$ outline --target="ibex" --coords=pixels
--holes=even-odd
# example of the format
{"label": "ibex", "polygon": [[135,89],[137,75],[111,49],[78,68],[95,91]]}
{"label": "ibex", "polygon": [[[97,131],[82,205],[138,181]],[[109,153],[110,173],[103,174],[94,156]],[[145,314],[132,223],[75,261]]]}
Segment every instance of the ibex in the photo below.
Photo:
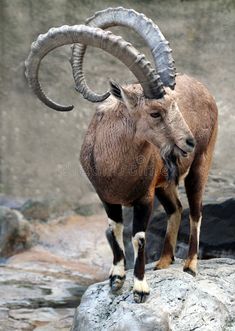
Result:
{"label": "ibex", "polygon": [[[134,210],[132,239],[135,257],[133,294],[135,302],[144,302],[149,292],[145,274],[145,233],[152,209],[155,194],[169,216],[164,244],[160,259],[156,264],[156,269],[166,268],[174,261],[174,254],[181,218],[182,206],[177,193],[179,180],[184,179],[190,210],[190,232],[188,256],[184,265],[184,270],[192,275],[196,275],[197,265],[197,257],[202,210],[202,197],[211,163],[217,132],[217,109],[214,99],[203,85],[187,75],[175,73],[174,63],[169,46],[159,29],[151,20],[131,9],[119,8],[100,11],[87,21],[86,25],[65,26],[50,29],[46,34],[40,35],[32,45],[30,54],[26,62],[26,73],[29,83],[37,97],[48,106],[58,111],[70,111],[74,106],[63,106],[55,103],[46,96],[41,88],[38,78],[39,65],[43,57],[53,49],[66,44],[74,44],[71,62],[77,90],[87,99],[92,102],[100,102],[87,131],[81,150],[81,164],[103,203],[109,220],[109,227],[106,234],[113,252],[113,263],[110,274],[110,286],[113,291],[120,289],[125,281],[125,254],[123,242],[123,225],[122,206],[133,206]],[[110,91],[100,95],[92,92],[86,84],[82,66],[86,45],[94,46],[103,49],[123,62],[135,76],[139,83],[122,86],[112,81]],[[150,48],[155,66],[154,70],[143,54],[139,53],[132,45],[122,38],[102,29],[115,25],[120,25],[132,28],[142,37]]]}

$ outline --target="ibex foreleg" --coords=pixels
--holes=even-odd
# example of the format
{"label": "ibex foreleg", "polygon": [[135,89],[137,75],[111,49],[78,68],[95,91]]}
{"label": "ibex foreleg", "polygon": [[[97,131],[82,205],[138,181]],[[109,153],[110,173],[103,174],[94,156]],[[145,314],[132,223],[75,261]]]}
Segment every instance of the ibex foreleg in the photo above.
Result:
{"label": "ibex foreleg", "polygon": [[109,223],[109,227],[106,232],[106,236],[107,238],[113,253],[113,263],[110,272],[110,286],[113,291],[119,290],[123,285],[125,278],[125,253],[123,239],[123,228],[122,209],[121,205],[113,205],[104,203],[105,208],[109,219],[108,218]]}
{"label": "ibex foreleg", "polygon": [[149,288],[146,280],[145,271],[145,233],[149,219],[151,215],[153,201],[148,202],[144,201],[145,202],[139,202],[134,205],[133,233],[132,241],[134,250],[134,257],[135,261],[134,266],[134,287],[133,285],[134,300],[139,303],[144,302],[149,294]]}

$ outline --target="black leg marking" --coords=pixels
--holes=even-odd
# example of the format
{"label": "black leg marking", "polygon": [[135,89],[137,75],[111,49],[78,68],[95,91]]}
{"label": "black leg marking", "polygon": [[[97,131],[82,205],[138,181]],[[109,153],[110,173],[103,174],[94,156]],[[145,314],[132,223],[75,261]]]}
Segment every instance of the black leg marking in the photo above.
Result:
{"label": "black leg marking", "polygon": [[109,227],[106,231],[106,236],[107,238],[113,253],[113,264],[110,273],[110,286],[113,291],[119,290],[123,285],[125,278],[125,263],[126,265],[125,257],[123,239],[123,228],[122,209],[121,205],[113,205],[105,203],[104,202],[104,206],[108,216],[109,220]]}
{"label": "black leg marking", "polygon": [[123,220],[122,209],[121,205],[107,204],[109,203],[103,202],[104,207],[109,218],[117,223],[123,223]]}
{"label": "black leg marking", "polygon": [[113,264],[116,265],[117,265],[117,263],[123,259],[125,259],[124,253],[122,249],[120,247],[116,239],[114,232],[111,228],[108,228],[106,231],[106,236],[111,248],[113,252]]}
{"label": "black leg marking", "polygon": [[134,271],[134,276],[138,278],[136,279],[143,280],[144,276],[145,266],[145,239],[143,238],[139,238],[138,243],[138,254],[135,262]]}
{"label": "black leg marking", "polygon": [[145,302],[147,297],[149,294],[149,288],[146,280],[145,273],[145,233],[150,216],[151,216],[153,201],[143,202],[140,201],[135,204],[134,205],[133,233],[132,241],[133,245],[135,258],[134,275],[134,282],[133,293],[135,302],[140,303]]}

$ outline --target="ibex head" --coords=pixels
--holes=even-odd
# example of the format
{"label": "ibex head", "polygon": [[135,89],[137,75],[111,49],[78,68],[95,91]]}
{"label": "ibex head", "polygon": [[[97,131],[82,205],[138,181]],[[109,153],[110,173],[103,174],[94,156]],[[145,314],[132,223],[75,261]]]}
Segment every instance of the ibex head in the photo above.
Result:
{"label": "ibex head", "polygon": [[125,109],[128,114],[131,118],[136,131],[135,136],[140,142],[148,141],[161,150],[161,154],[164,159],[173,154],[176,157],[181,156],[185,157],[194,150],[195,142],[193,136],[181,113],[176,101],[173,96],[166,94],[163,98],[154,100],[145,98],[140,85],[136,84],[129,85],[122,87],[118,84],[110,81],[111,93]]}

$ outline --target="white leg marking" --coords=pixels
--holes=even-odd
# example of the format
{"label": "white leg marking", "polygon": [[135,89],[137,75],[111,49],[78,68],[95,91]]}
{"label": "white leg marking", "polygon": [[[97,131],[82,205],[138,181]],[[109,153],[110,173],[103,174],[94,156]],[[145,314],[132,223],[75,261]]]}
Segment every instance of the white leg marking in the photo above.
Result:
{"label": "white leg marking", "polygon": [[193,220],[191,216],[190,217],[190,228],[191,236],[193,232],[196,231],[197,235],[197,254],[199,250],[200,231],[201,225],[202,216],[201,215],[198,221],[199,222],[193,222]]}
{"label": "white leg marking", "polygon": [[120,248],[124,251],[123,234],[123,228],[124,228],[122,223],[117,223],[112,220],[108,218],[108,221],[109,225],[113,231],[113,232],[118,243]]}
{"label": "white leg marking", "polygon": [[194,222],[190,214],[190,237],[194,234],[196,233],[197,237],[197,251],[195,255],[189,259],[188,257],[185,263],[185,267],[183,268],[189,268],[195,272],[196,274],[197,266],[197,257],[199,249],[199,244],[200,230],[202,217],[201,215],[198,221],[199,222]]}
{"label": "white leg marking", "polygon": [[139,292],[142,293],[140,292],[146,293],[146,294],[150,292],[149,287],[146,280],[146,276],[144,276],[143,280],[138,280],[135,276],[134,278],[134,282],[133,291]]}
{"label": "white leg marking", "polygon": [[125,270],[124,261],[123,259],[120,261],[115,265],[113,265],[111,266],[110,275],[115,276],[113,275],[123,277],[125,276]]}
{"label": "white leg marking", "polygon": [[138,246],[139,242],[139,239],[145,239],[145,232],[138,232],[138,234],[137,232],[133,238],[132,236],[132,242],[134,250],[134,261],[135,261],[138,255],[138,251],[139,245]]}
{"label": "white leg marking", "polygon": [[[108,217],[108,222],[114,234],[116,240],[119,246],[123,251],[124,255],[125,253],[125,252],[123,240],[123,228],[124,228],[122,223],[117,223],[112,220],[109,218]],[[111,266],[110,275],[116,275],[122,277],[126,276],[125,275],[125,270],[124,259],[122,259],[115,265],[113,265]]]}
{"label": "white leg marking", "polygon": [[[146,280],[146,276],[144,276],[143,280],[141,280],[137,279],[134,275],[134,282],[133,291],[136,292],[144,293],[148,294],[149,292],[149,287]],[[139,240],[141,239],[145,239],[145,232],[139,232],[135,234],[136,235],[132,238],[132,242],[134,250],[134,260],[136,263],[136,259],[138,255],[139,244]]]}

